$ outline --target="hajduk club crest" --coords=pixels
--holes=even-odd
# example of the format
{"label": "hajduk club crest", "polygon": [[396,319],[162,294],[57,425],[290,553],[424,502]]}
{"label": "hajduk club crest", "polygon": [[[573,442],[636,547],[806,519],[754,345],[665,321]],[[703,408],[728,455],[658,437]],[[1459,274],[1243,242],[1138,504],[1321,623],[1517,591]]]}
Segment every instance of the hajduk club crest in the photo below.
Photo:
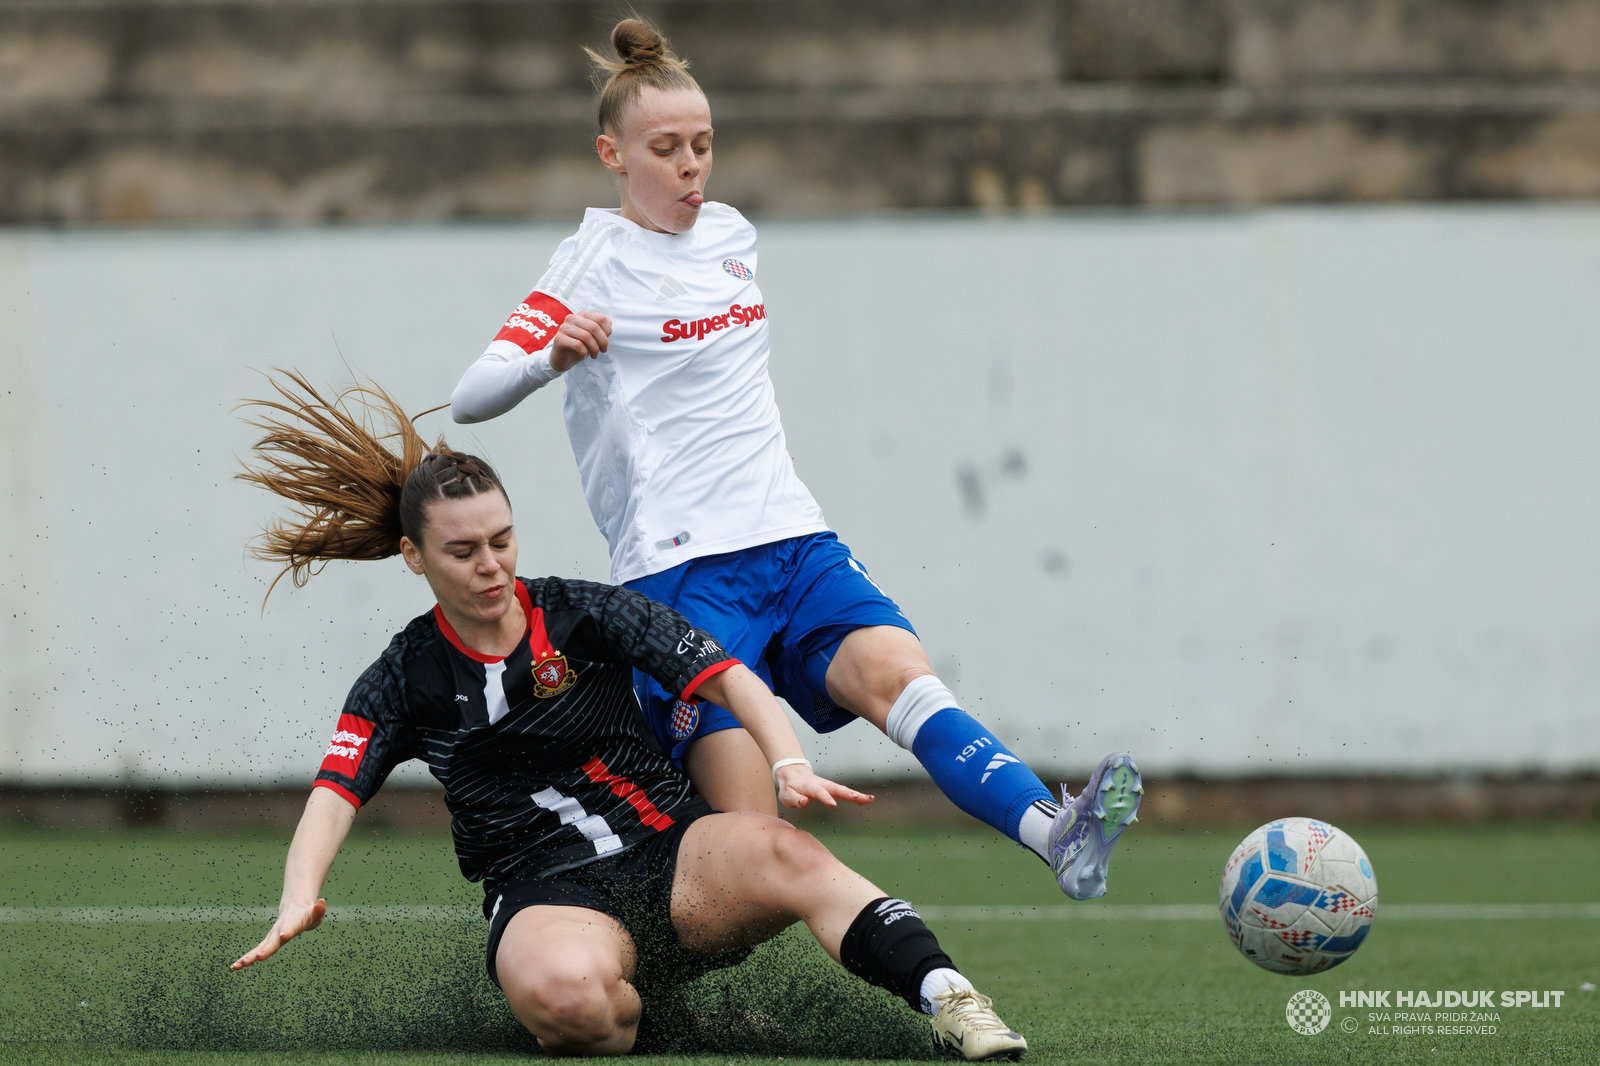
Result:
{"label": "hajduk club crest", "polygon": [[577,676],[564,654],[556,653],[535,661],[532,670],[535,695],[541,698],[549,698],[560,694],[568,689],[575,683]]}
{"label": "hajduk club crest", "polygon": [[680,699],[675,702],[670,724],[672,734],[675,739],[682,740],[692,735],[698,724],[698,704],[684,701]]}

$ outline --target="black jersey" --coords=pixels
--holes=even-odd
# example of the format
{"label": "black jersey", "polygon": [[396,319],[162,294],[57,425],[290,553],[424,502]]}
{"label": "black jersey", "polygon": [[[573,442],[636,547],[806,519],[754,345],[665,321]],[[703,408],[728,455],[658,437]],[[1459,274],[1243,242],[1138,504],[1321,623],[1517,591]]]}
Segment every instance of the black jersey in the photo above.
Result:
{"label": "black jersey", "polygon": [[705,678],[736,663],[713,637],[694,628],[677,612],[626,588],[552,577],[512,583],[530,623],[527,637],[503,660],[464,647],[439,607],[411,622],[354,684],[315,782],[359,806],[374,795],[396,765],[410,758],[422,758],[444,786],[460,868],[470,881],[502,882],[510,875],[551,874],[620,850],[673,825],[675,815],[706,809],[684,774],[661,752],[643,721],[633,689],[632,669],[639,668],[687,701]]}

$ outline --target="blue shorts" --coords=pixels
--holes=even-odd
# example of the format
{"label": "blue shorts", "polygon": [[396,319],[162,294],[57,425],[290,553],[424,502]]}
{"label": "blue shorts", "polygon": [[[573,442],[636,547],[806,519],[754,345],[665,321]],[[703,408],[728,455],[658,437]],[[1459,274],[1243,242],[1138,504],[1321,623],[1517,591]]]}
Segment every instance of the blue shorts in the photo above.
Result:
{"label": "blue shorts", "polygon": [[[680,611],[690,623],[718,638],[730,653],[758,675],[820,734],[838,729],[856,717],[828,699],[824,678],[839,645],[850,632],[868,626],[889,625],[916,632],[895,603],[875,584],[833,532],[823,532],[688,561],[672,569],[627,582],[625,586]],[[740,725],[728,711],[711,703],[685,704],[645,673],[635,671],[635,688],[648,723],[662,745],[679,763],[693,738]]]}

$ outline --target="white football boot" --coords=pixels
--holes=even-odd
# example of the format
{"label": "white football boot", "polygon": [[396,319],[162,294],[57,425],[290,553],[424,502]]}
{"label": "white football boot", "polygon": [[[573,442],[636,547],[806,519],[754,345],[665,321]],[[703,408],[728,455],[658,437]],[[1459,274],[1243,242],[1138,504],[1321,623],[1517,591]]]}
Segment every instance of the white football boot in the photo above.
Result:
{"label": "white football boot", "polygon": [[1027,1040],[1008,1027],[993,1011],[991,1000],[970,989],[952,989],[931,996],[938,1009],[932,1020],[933,1039],[937,1048],[958,1054],[967,1061],[1020,1060],[1027,1051]]}
{"label": "white football boot", "polygon": [[1050,835],[1052,868],[1064,893],[1075,901],[1093,899],[1105,895],[1110,852],[1122,831],[1134,821],[1143,791],[1140,773],[1131,756],[1124,752],[1115,752],[1104,757],[1096,767],[1083,792],[1075,799],[1062,787],[1062,807],[1053,822]]}

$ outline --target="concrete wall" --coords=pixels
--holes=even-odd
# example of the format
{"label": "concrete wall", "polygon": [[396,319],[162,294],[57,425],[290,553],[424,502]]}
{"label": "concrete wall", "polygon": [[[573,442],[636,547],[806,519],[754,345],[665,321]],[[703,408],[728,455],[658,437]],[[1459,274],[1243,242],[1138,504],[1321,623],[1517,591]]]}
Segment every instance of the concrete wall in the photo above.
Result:
{"label": "concrete wall", "polygon": [[[1219,773],[1595,767],[1600,764],[1600,441],[1593,412],[1600,408],[1600,207],[1280,209],[1245,213],[870,220],[765,225],[759,278],[772,311],[773,370],[795,460],[835,527],[919,626],[935,665],[971,708],[1038,766],[1080,770],[1113,746],[1133,749],[1149,770]],[[21,232],[0,236],[0,674],[0,775],[9,784],[253,784],[309,778],[350,681],[430,598],[398,561],[332,566],[302,591],[283,585],[261,612],[269,569],[245,558],[244,541],[275,508],[264,494],[229,479],[252,437],[230,408],[263,387],[253,368],[297,366],[322,382],[371,373],[417,411],[440,402],[541,268],[566,226],[121,234]],[[518,511],[525,572],[606,576],[606,551],[589,521],[559,418],[557,389],[470,433],[433,414],[421,424],[500,463]],[[860,724],[807,745],[835,773],[907,770],[910,760]]]}
{"label": "concrete wall", "polygon": [[[1593,197],[1600,193],[1600,5],[1588,0],[979,0],[666,0],[639,6],[664,25],[710,94],[718,129],[718,196],[768,214],[825,215],[865,208],[1038,207],[1081,204],[1199,204]],[[593,98],[581,45],[602,45],[618,5],[584,0],[11,0],[0,6],[0,222],[29,224],[563,218],[611,190],[593,155]]]}

